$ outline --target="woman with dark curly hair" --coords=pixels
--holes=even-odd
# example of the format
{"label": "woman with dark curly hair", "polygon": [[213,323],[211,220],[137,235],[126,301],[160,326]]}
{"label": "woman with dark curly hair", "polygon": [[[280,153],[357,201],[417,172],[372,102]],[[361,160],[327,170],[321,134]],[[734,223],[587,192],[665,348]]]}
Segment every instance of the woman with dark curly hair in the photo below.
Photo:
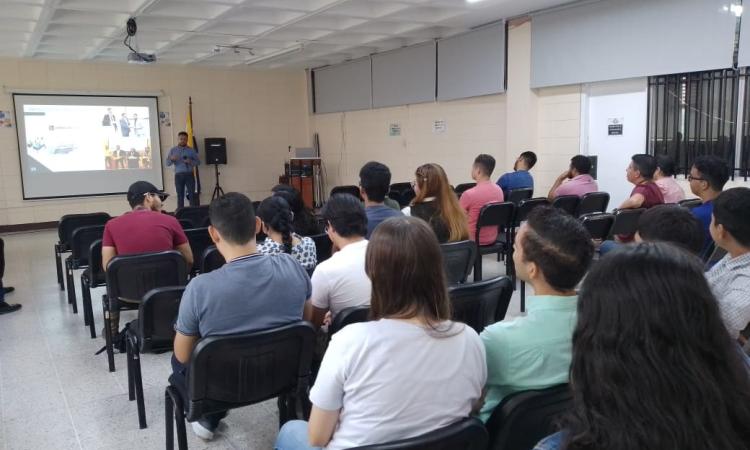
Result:
{"label": "woman with dark curly hair", "polygon": [[578,306],[578,322],[573,335],[573,355],[571,367],[571,386],[573,393],[573,409],[563,418],[563,431],[542,441],[536,448],[540,450],[666,450],[750,450],[750,368],[723,324],[716,301],[705,279],[699,259],[668,243],[645,243],[624,247],[604,257],[590,272],[581,288]]}

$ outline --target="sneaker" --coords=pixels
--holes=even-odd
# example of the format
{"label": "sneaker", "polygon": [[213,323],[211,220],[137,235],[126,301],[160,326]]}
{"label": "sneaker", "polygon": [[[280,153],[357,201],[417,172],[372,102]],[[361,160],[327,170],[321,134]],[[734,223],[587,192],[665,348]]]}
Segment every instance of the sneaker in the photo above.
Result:
{"label": "sneaker", "polygon": [[8,294],[14,292],[15,290],[15,288],[11,286],[8,286],[3,288],[4,294]]}
{"label": "sneaker", "polygon": [[9,304],[3,301],[4,302],[0,302],[0,315],[14,312],[20,310],[22,306],[19,304]]}
{"label": "sneaker", "polygon": [[199,420],[191,423],[194,433],[200,438],[206,441],[212,440],[214,436],[214,432],[210,428],[209,424],[205,421],[203,419],[199,419]]}

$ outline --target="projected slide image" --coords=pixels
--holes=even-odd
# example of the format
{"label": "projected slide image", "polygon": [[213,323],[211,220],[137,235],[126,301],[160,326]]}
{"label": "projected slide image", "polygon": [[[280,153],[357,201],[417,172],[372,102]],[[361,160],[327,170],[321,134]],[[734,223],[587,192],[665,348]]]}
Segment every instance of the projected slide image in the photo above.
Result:
{"label": "projected slide image", "polygon": [[138,106],[57,105],[25,104],[23,108],[25,130],[26,152],[30,162],[29,172],[34,173],[48,173],[94,171],[104,171],[152,168],[151,129],[149,108]]}

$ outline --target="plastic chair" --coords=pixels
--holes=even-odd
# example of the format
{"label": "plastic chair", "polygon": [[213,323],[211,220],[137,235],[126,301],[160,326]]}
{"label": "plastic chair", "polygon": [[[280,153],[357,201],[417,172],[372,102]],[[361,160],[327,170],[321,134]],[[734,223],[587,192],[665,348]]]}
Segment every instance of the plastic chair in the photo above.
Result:
{"label": "plastic chair", "polygon": [[610,236],[619,235],[630,235],[635,234],[638,229],[638,221],[640,216],[645,210],[645,208],[640,208],[636,209],[622,209],[614,211],[614,222],[610,231]]}
{"label": "plastic chair", "polygon": [[[138,308],[142,299],[147,292],[158,287],[177,286],[184,286],[187,282],[187,263],[179,252],[172,250],[163,252],[118,256],[112,259],[108,265],[106,273],[107,294],[102,297],[102,304],[105,326],[106,349],[110,373],[115,371],[112,329],[110,325],[110,312]],[[129,302],[121,302],[120,299],[129,299]]]}
{"label": "plastic chair", "polygon": [[575,215],[578,217],[588,214],[595,213],[605,213],[611,196],[605,192],[591,192],[593,193],[588,193],[582,196],[577,210]]}
{"label": "plastic chair", "polygon": [[307,398],[311,364],[315,342],[315,330],[310,323],[301,321],[277,328],[248,334],[210,337],[200,340],[193,351],[189,363],[186,398],[185,405],[178,389],[171,381],[165,392],[166,436],[166,449],[174,449],[174,429],[176,424],[178,445],[179,450],[187,450],[187,437],[185,421],[196,421],[206,413],[238,408],[278,397],[280,425],[293,418],[302,419],[308,417]]}
{"label": "plastic chair", "polygon": [[309,237],[314,241],[316,248],[317,263],[319,264],[332,256],[332,242],[326,233],[322,233],[315,235]]}
{"label": "plastic chair", "polygon": [[65,259],[66,278],[68,303],[72,305],[72,309],[74,314],[78,313],[74,279],[74,270],[85,269],[89,263],[89,248],[93,242],[102,239],[104,229],[104,225],[94,225],[81,227],[74,230],[70,241],[71,255]]}
{"label": "plastic chair", "polygon": [[397,201],[401,208],[407,207],[416,195],[410,182],[398,182],[390,185],[388,196],[392,199]]}
{"label": "plastic chair", "polygon": [[329,328],[329,337],[339,331],[346,326],[355,323],[365,322],[369,320],[370,310],[370,305],[364,306],[350,307],[342,310],[335,316]]}
{"label": "plastic chair", "polygon": [[91,289],[106,285],[105,273],[102,267],[102,240],[100,239],[91,243],[88,252],[88,266],[81,275],[81,281],[82,301],[84,313],[84,324],[90,328],[90,335],[92,339],[96,338],[95,322],[93,315],[91,296]]}
{"label": "plastic chair", "polygon": [[514,288],[512,281],[509,277],[503,276],[479,282],[453,286],[449,288],[454,320],[465,323],[473,328],[477,333],[481,333],[486,326],[494,323],[503,320],[507,312]]}
{"label": "plastic chair", "polygon": [[531,199],[533,195],[533,188],[520,188],[518,189],[513,189],[508,192],[508,196],[504,201],[511,202],[517,206],[522,200]]}
{"label": "plastic chair", "polygon": [[607,239],[615,219],[614,215],[610,213],[592,213],[582,216],[580,219],[582,223],[594,240],[603,240]]}
{"label": "plastic chair", "polygon": [[[512,243],[510,240],[510,229],[514,220],[515,206],[512,202],[493,202],[482,207],[478,218],[475,232],[475,236],[479,236],[481,228],[488,227],[496,227],[498,230],[498,240],[494,243],[486,245],[480,245],[476,240],[477,252],[474,267],[474,281],[480,281],[482,278],[482,256],[486,254],[496,254],[501,255],[505,258],[506,264],[506,272],[513,274],[512,249]],[[503,236],[506,240],[499,240]]]}
{"label": "plastic chair", "polygon": [[370,445],[353,448],[352,450],[485,450],[488,442],[488,433],[481,421],[475,418],[467,418],[453,424],[417,437],[400,440],[389,443]]}
{"label": "plastic chair", "polygon": [[464,183],[457,185],[454,189],[454,191],[459,198],[465,191],[470,189],[476,186],[475,182],[471,183]]}
{"label": "plastic chair", "polygon": [[331,189],[329,196],[329,198],[334,195],[339,194],[349,194],[361,200],[359,187],[352,185],[346,185],[344,186],[337,186]]}
{"label": "plastic chair", "polygon": [[562,196],[559,196],[554,199],[551,206],[561,209],[571,215],[575,215],[579,205],[581,201],[581,197],[574,195],[566,195]]}
{"label": "plastic chair", "polygon": [[200,226],[205,218],[208,217],[208,205],[204,205],[200,206],[187,206],[180,208],[176,210],[175,215],[176,219],[180,220],[182,219],[188,221],[193,225],[187,228],[195,228]]}
{"label": "plastic chair", "polygon": [[224,258],[218,250],[215,245],[211,245],[203,251],[201,258],[200,274],[208,273],[221,267],[226,263]]}
{"label": "plastic chair", "polygon": [[61,254],[66,253],[71,251],[70,244],[70,240],[75,229],[86,226],[103,225],[112,217],[109,214],[102,212],[97,213],[77,214],[63,215],[58,223],[58,242],[54,245],[55,259],[58,283],[60,286],[60,290],[64,290],[64,283]]}
{"label": "plastic chair", "polygon": [[193,275],[197,274],[202,266],[202,260],[204,252],[208,247],[213,245],[213,243],[207,228],[193,228],[189,229],[185,229],[184,231],[189,243],[194,258],[194,262],[190,272]]}
{"label": "plastic chair", "polygon": [[443,264],[447,278],[448,284],[458,284],[465,283],[473,267],[476,258],[477,248],[475,242],[470,240],[440,244],[443,256]]}
{"label": "plastic chair", "polygon": [[688,199],[682,200],[678,202],[678,205],[692,210],[692,209],[701,205],[702,205],[702,201],[698,198],[694,198],[692,199]]}
{"label": "plastic chair", "polygon": [[126,334],[128,383],[128,392],[130,401],[136,400],[138,413],[139,426],[142,430],[147,427],[140,360],[140,353],[159,353],[172,350],[175,333],[174,324],[178,315],[180,302],[185,289],[185,286],[155,288],[146,294],[139,306],[139,312],[137,321],[131,322]]}
{"label": "plastic chair", "polygon": [[520,226],[521,222],[525,221],[529,213],[535,208],[541,206],[546,206],[550,204],[547,198],[539,197],[537,198],[533,198],[521,200],[517,205],[515,212],[514,223],[514,227]]}
{"label": "plastic chair", "polygon": [[192,220],[184,219],[178,219],[178,221],[183,230],[191,229],[195,227],[195,226]]}
{"label": "plastic chair", "polygon": [[567,384],[563,384],[540,390],[531,390],[518,392],[507,396],[493,412],[486,424],[489,435],[489,450],[528,450],[533,448],[540,440],[557,431],[554,426],[557,419],[572,407],[572,395]]}

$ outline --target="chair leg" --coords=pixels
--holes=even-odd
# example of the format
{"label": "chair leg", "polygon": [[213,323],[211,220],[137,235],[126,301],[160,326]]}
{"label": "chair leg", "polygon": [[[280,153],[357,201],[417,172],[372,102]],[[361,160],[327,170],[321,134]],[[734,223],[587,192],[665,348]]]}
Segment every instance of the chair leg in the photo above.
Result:
{"label": "chair leg", "polygon": [[72,267],[68,267],[67,278],[67,282],[66,280],[67,285],[68,303],[72,305],[72,309],[74,314],[78,314],[78,310],[74,279],[74,271]]}
{"label": "chair leg", "polygon": [[520,284],[520,309],[521,313],[526,311],[525,300],[525,282],[522,280]]}
{"label": "chair leg", "polygon": [[89,282],[82,279],[82,292],[83,300],[82,300],[85,313],[88,317],[88,324],[91,338],[95,340],[96,336],[95,323],[91,298],[91,288]]}
{"label": "chair leg", "polygon": [[58,283],[60,287],[60,290],[64,290],[63,271],[62,272],[61,256],[59,244],[55,244],[54,251],[55,249],[55,262],[56,266],[57,276]]}
{"label": "chair leg", "polygon": [[66,291],[67,296],[68,304],[72,304],[71,295],[71,290],[70,281],[73,275],[72,273],[70,257],[65,259],[65,282],[67,289],[67,293]]}
{"label": "chair leg", "polygon": [[132,379],[134,384],[135,394],[137,405],[140,429],[145,429],[147,427],[144,396],[143,391],[142,376],[140,360],[140,354],[137,340],[130,338],[128,339],[128,343],[131,349],[131,355],[132,359],[130,368],[132,368],[133,372]]}
{"label": "chair leg", "polygon": [[170,392],[168,387],[165,391],[165,438],[166,450],[174,450],[174,423],[175,419],[174,412],[174,406]]}
{"label": "chair leg", "polygon": [[84,274],[82,274],[80,279],[82,298],[82,306],[83,310],[84,326],[90,325],[89,312],[86,306],[86,288],[87,288]]}
{"label": "chair leg", "polygon": [[477,253],[474,265],[474,273],[473,278],[475,282],[483,280],[482,279],[482,256],[481,252],[477,251]]}
{"label": "chair leg", "polygon": [[126,342],[126,353],[128,385],[128,393],[129,401],[135,400],[134,377],[135,372],[133,366],[134,361],[133,358],[133,351],[129,338]]}
{"label": "chair leg", "polygon": [[111,327],[109,304],[108,296],[103,294],[102,302],[104,321],[105,344],[109,368],[109,372],[114,372],[115,368],[113,344],[113,339]]}

